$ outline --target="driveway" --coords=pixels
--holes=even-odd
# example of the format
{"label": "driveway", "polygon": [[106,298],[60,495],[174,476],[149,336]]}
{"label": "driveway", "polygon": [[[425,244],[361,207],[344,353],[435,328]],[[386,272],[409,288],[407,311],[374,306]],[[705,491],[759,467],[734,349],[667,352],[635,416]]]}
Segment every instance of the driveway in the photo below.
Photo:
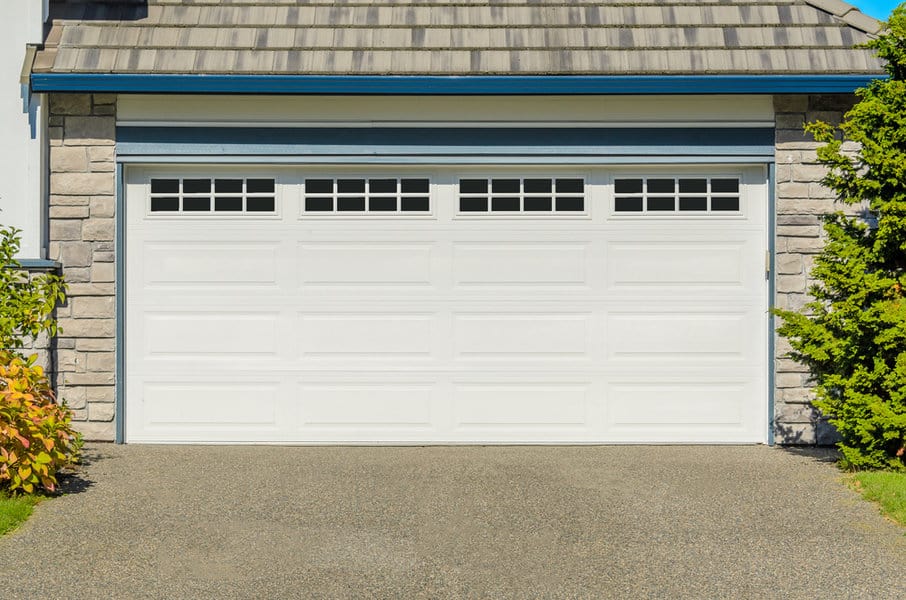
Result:
{"label": "driveway", "polygon": [[906,532],[879,516],[876,508],[843,487],[825,455],[759,447],[489,447],[333,448],[123,446],[90,445],[87,463],[71,494],[40,505],[31,520],[14,535],[0,540],[5,598],[632,598],[902,598],[906,592]]}

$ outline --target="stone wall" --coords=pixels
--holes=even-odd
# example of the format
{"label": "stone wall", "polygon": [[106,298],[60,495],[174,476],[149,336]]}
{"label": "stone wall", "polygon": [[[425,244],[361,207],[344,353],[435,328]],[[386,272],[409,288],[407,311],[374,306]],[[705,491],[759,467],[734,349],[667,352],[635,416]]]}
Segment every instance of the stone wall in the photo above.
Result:
{"label": "stone wall", "polygon": [[[813,282],[809,276],[815,255],[822,249],[824,234],[819,215],[837,210],[854,210],[835,201],[835,194],[820,183],[827,169],[817,162],[816,150],[819,145],[803,129],[804,123],[818,120],[839,124],[844,113],[856,101],[852,95],[785,95],[775,97],[776,141],[776,289],[775,306],[786,309],[800,309],[808,300],[807,289]],[[780,443],[797,444],[827,444],[836,441],[836,431],[809,405],[812,397],[807,369],[785,356],[791,348],[785,339],[776,336],[775,440]]]}
{"label": "stone wall", "polygon": [[74,410],[76,426],[90,440],[112,440],[114,436],[115,320],[115,163],[114,158],[116,97],[112,95],[58,94],[50,96],[49,109],[49,257],[62,262],[62,272],[70,288],[67,304],[58,310],[59,323],[62,330],[56,341],[56,382],[58,395]]}
{"label": "stone wall", "polygon": [[[112,95],[58,94],[50,97],[49,125],[50,155],[50,258],[61,261],[70,290],[68,303],[58,313],[63,331],[56,341],[55,366],[58,393],[74,410],[78,427],[89,439],[110,440],[114,437],[115,359],[115,165],[114,161],[116,97]],[[819,183],[825,171],[816,161],[816,143],[802,131],[804,123],[818,119],[837,123],[854,101],[853,96],[827,95],[775,96],[777,188],[776,193],[776,307],[799,309],[807,300],[808,276],[814,257],[823,244],[819,215],[839,208],[832,193]],[[776,341],[775,439],[782,443],[829,443],[836,435],[812,408],[808,372],[786,356],[790,346],[779,336]]]}

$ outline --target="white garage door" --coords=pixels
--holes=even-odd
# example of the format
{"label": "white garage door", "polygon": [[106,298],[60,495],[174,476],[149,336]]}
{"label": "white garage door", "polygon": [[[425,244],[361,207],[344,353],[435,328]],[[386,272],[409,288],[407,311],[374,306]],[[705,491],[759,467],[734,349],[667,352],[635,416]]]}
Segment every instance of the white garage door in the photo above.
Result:
{"label": "white garage door", "polygon": [[343,169],[130,169],[127,174],[126,365],[126,438],[133,442],[460,443],[763,442],[766,438],[766,185],[764,168],[713,168],[695,170],[514,168],[413,170],[386,166],[369,171]]}

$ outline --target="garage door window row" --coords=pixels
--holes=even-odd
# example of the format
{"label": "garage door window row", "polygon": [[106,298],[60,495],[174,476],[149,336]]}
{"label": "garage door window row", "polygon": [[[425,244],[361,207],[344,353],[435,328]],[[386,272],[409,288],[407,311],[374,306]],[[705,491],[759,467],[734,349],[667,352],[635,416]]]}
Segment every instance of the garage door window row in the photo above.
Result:
{"label": "garage door window row", "polygon": [[727,213],[740,211],[740,184],[738,178],[628,178],[614,180],[614,212],[627,213]]}
{"label": "garage door window row", "polygon": [[[499,178],[462,178],[457,181],[458,212],[465,215],[582,214],[587,212],[586,183],[582,178],[503,177]],[[303,189],[303,213],[313,215],[338,214],[429,215],[433,209],[430,180],[426,178],[318,178],[305,178]],[[741,209],[740,179],[717,177],[670,178],[666,177],[632,177],[614,179],[614,212],[624,214],[724,214],[739,213]],[[273,214],[277,212],[275,178],[187,178],[151,178],[149,211],[156,214],[223,214],[238,213]]]}
{"label": "garage door window row", "polygon": [[304,212],[309,213],[350,213],[373,214],[402,213],[406,214],[429,213],[431,209],[430,196],[430,181],[425,178],[375,178],[371,179],[357,178],[308,178],[304,184]]}
{"label": "garage door window row", "polygon": [[459,212],[467,213],[580,213],[585,211],[585,183],[583,179],[573,178],[500,178],[486,179],[471,178],[459,180]]}
{"label": "garage door window row", "polygon": [[175,178],[159,179],[155,178],[151,180],[150,209],[151,213],[190,213],[194,214],[213,213],[276,213],[275,180],[272,178]]}

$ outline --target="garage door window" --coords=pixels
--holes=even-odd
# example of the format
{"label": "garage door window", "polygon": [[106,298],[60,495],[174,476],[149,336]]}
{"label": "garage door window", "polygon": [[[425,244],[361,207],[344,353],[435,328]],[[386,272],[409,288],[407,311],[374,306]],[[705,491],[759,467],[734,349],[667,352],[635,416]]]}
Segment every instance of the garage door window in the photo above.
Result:
{"label": "garage door window", "polygon": [[548,214],[552,213],[573,214],[585,212],[585,181],[579,178],[497,178],[489,179],[469,178],[459,180],[459,212],[464,214],[499,213],[521,214]]}
{"label": "garage door window", "polygon": [[614,181],[614,211],[620,213],[674,214],[685,213],[713,213],[726,214],[740,211],[740,184],[738,178],[654,178],[619,178]]}
{"label": "garage door window", "polygon": [[152,178],[150,184],[150,212],[169,214],[219,214],[242,213],[275,214],[276,208],[275,179],[268,178]]}
{"label": "garage door window", "polygon": [[307,178],[304,185],[304,212],[312,215],[337,214],[404,214],[408,215],[429,213],[431,209],[430,194],[430,180],[422,178]]}

